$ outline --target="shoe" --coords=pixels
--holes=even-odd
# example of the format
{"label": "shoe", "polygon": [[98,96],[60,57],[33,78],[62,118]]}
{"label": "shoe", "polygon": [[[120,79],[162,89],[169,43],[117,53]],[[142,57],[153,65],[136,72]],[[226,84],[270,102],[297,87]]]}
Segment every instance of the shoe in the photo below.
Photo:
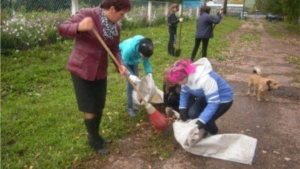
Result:
{"label": "shoe", "polygon": [[101,136],[100,137],[100,142],[103,144],[108,144],[112,143],[112,141],[104,138]]}
{"label": "shoe", "polygon": [[98,141],[96,141],[98,140],[92,137],[88,137],[88,142],[91,148],[93,148],[96,153],[100,155],[104,155],[110,153],[109,149],[103,146],[103,144]]}
{"label": "shoe", "polygon": [[173,56],[174,56],[174,53],[172,52],[168,52],[168,55]]}
{"label": "shoe", "polygon": [[132,117],[135,117],[136,115],[133,109],[127,109],[127,114]]}
{"label": "shoe", "polygon": [[109,149],[108,149],[105,147],[102,148],[97,150],[96,153],[100,155],[105,155],[110,153]]}
{"label": "shoe", "polygon": [[136,111],[140,110],[139,109],[137,106],[133,106],[133,110]]}

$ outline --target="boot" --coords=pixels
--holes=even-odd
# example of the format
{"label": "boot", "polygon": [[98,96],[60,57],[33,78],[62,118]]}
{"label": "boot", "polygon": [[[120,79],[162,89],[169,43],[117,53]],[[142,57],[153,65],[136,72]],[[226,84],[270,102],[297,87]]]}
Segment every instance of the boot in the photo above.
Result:
{"label": "boot", "polygon": [[[98,132],[99,140],[102,144],[109,144],[113,141],[104,138],[100,135],[99,134]],[[99,115],[95,117],[96,119],[96,123],[97,131],[99,131],[101,119],[102,114]]]}
{"label": "boot", "polygon": [[102,142],[98,141],[100,140],[98,132],[96,123],[97,123],[96,117],[91,119],[86,119],[84,120],[88,131],[88,142],[89,144],[97,153],[102,155],[110,153],[109,152],[109,150],[105,147],[104,147]]}

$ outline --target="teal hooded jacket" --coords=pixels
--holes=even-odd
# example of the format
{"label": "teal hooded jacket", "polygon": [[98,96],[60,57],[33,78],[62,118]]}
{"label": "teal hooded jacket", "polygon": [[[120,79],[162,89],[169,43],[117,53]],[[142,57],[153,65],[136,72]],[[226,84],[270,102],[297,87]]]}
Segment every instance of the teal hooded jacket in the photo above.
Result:
{"label": "teal hooded jacket", "polygon": [[152,73],[152,68],[149,59],[147,59],[143,57],[139,54],[139,42],[146,37],[143,36],[141,35],[137,35],[133,37],[125,40],[119,44],[119,46],[121,53],[122,59],[125,66],[133,65],[137,65],[142,61],[144,68],[145,74]]}

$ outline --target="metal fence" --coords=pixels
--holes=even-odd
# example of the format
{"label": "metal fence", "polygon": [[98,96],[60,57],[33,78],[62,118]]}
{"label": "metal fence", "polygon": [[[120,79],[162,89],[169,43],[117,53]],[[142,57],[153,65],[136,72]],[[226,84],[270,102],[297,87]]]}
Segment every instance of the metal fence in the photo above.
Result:
{"label": "metal fence", "polygon": [[[166,17],[170,3],[170,2],[150,1],[136,1],[132,0],[132,9],[127,13],[125,19],[130,20],[134,18],[145,18],[149,21],[152,21],[158,18],[162,17]],[[197,13],[199,6],[184,6],[183,4],[179,4],[179,10],[178,15],[183,15],[187,17],[196,17],[198,13]],[[72,14],[84,7],[93,7],[99,5],[96,3],[81,3],[80,1],[76,0],[72,0]]]}

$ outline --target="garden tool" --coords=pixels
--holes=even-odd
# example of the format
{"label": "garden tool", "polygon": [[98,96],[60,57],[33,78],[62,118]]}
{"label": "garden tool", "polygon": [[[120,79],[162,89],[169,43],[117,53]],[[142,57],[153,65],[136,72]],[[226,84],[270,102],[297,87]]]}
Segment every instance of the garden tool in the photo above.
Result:
{"label": "garden tool", "polygon": [[[163,131],[168,127],[167,125],[167,121],[165,117],[150,104],[145,100],[143,96],[134,84],[129,78],[128,76],[125,76],[127,80],[138,94],[145,106],[145,108],[149,116],[152,123],[152,124],[157,131]],[[103,40],[95,29],[93,29],[93,32],[105,49],[111,57],[118,67],[122,66],[121,65],[107,46]]]}

